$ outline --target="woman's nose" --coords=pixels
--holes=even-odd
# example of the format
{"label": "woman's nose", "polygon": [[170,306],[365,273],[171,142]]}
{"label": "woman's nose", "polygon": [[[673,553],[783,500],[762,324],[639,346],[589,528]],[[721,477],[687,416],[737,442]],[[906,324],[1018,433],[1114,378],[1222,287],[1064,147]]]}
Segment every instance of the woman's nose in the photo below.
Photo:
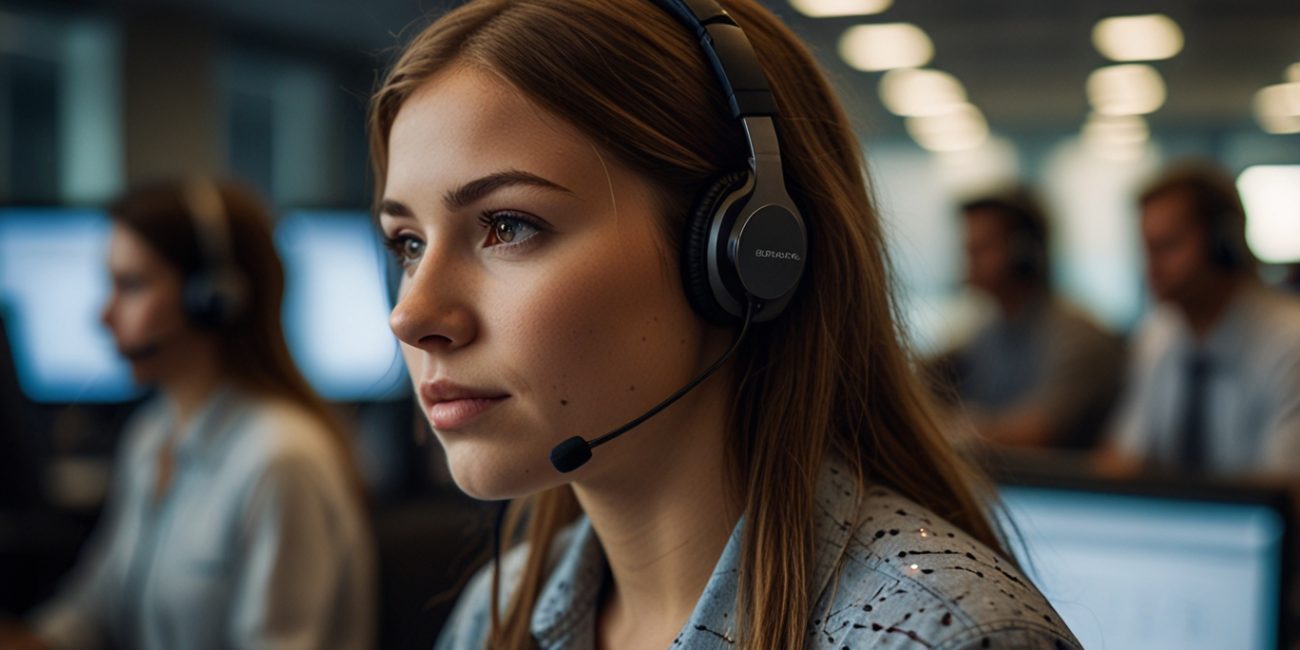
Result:
{"label": "woman's nose", "polygon": [[390,327],[399,340],[408,345],[430,351],[438,350],[447,351],[464,347],[475,339],[477,325],[468,296],[468,284],[463,272],[449,264],[435,265],[436,260],[426,258],[404,287],[390,316]]}
{"label": "woman's nose", "polygon": [[107,298],[100,311],[99,316],[100,323],[105,327],[111,329],[116,298],[116,291]]}

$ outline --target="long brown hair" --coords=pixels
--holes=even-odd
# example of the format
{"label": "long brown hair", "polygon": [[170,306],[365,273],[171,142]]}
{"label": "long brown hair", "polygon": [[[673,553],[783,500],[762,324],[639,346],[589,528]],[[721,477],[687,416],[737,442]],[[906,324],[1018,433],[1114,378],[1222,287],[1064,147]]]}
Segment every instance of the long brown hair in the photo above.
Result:
{"label": "long brown hair", "polygon": [[[256,396],[280,399],[299,406],[315,417],[328,431],[339,452],[350,484],[359,497],[361,493],[360,473],[355,464],[349,435],[324,401],[315,392],[294,363],[282,330],[282,308],[285,280],[282,263],[274,247],[271,214],[254,192],[235,183],[223,182],[214,184],[221,197],[223,226],[227,229],[229,263],[246,279],[247,299],[245,306],[233,320],[214,329],[224,376],[241,389]],[[112,220],[130,229],[187,279],[214,263],[201,232],[185,195],[186,187],[181,181],[163,181],[135,188],[109,207]]]}
{"label": "long brown hair", "polygon": [[[987,513],[987,489],[942,437],[929,396],[916,377],[895,313],[882,230],[868,192],[862,155],[847,118],[809,52],[779,20],[752,0],[722,0],[722,4],[746,32],[770,81],[781,114],[777,124],[787,182],[809,225],[809,263],[800,289],[784,316],[757,330],[738,353],[726,472],[742,505],[745,527],[739,571],[738,636],[744,648],[801,648],[816,595],[809,593],[814,555],[814,490],[818,471],[829,453],[844,457],[857,471],[860,482],[885,485],[929,508],[995,549],[1004,549]],[[372,99],[369,128],[378,199],[386,181],[390,129],[405,99],[437,73],[454,65],[475,66],[505,79],[533,101],[575,125],[624,164],[657,185],[668,242],[678,250],[689,203],[713,176],[744,167],[746,147],[700,50],[686,30],[648,0],[478,0],[447,14],[413,38]],[[541,589],[551,538],[580,512],[570,489],[564,486],[519,501],[508,518],[507,532],[521,525],[530,550],[521,580],[503,618],[493,609],[492,648],[532,648],[528,619]]]}

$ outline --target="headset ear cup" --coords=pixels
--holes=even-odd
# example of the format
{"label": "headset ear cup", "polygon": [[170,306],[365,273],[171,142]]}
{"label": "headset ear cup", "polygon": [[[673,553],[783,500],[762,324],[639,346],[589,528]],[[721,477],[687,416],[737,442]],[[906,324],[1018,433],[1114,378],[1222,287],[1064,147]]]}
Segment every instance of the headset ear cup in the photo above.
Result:
{"label": "headset ear cup", "polygon": [[183,288],[182,298],[184,311],[191,324],[201,329],[216,329],[230,324],[242,314],[246,301],[246,286],[243,282],[242,277],[231,272],[224,273],[209,271],[197,273],[186,282]]}
{"label": "headset ear cup", "polygon": [[1031,280],[1043,280],[1047,279],[1046,261],[1043,248],[1031,238],[1022,236],[1013,239],[1011,243],[1011,271],[1016,277]]}
{"label": "headset ear cup", "polygon": [[682,269],[684,288],[690,304],[701,317],[716,325],[733,325],[738,319],[726,311],[715,297],[709,280],[708,257],[708,242],[710,232],[715,221],[725,216],[717,214],[719,206],[728,195],[743,186],[748,176],[748,172],[736,172],[721,177],[709,184],[695,202],[687,223],[687,231],[682,250]]}
{"label": "headset ear cup", "polygon": [[1230,214],[1219,214],[1213,223],[1213,227],[1209,229],[1211,262],[1219,268],[1231,270],[1242,268],[1247,258],[1246,252],[1242,249],[1245,242],[1239,230],[1241,221]]}
{"label": "headset ear cup", "polygon": [[212,328],[218,324],[216,304],[215,286],[209,273],[200,272],[187,280],[184,286],[182,295],[183,307],[187,318],[192,325],[199,328]]}

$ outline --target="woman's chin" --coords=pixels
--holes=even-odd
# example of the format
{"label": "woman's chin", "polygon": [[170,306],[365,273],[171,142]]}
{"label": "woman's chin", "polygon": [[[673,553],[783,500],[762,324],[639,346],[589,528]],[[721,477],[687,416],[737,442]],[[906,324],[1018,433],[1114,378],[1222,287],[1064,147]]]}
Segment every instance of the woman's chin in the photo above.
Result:
{"label": "woman's chin", "polygon": [[452,479],[460,490],[474,499],[492,501],[524,497],[564,483],[564,479],[544,459],[539,463],[518,458],[506,459],[475,457],[458,458],[458,454],[449,450],[448,461]]}

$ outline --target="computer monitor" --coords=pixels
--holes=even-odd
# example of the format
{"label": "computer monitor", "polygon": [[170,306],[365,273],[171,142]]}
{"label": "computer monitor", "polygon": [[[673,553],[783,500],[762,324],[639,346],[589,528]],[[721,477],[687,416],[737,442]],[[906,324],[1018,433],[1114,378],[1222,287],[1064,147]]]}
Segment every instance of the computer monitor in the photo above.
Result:
{"label": "computer monitor", "polygon": [[[140,390],[131,380],[130,368],[118,355],[98,317],[111,289],[105,261],[111,224],[104,210],[43,207],[0,207],[0,305],[5,305],[14,364],[23,395],[39,403],[112,403],[138,398]],[[287,274],[284,313],[286,335],[292,354],[309,381],[327,400],[360,401],[395,399],[404,394],[406,375],[394,337],[386,322],[389,311],[382,246],[366,212],[359,211],[293,211],[276,222],[275,240]]]}
{"label": "computer monitor", "polygon": [[294,358],[310,382],[325,398],[338,401],[368,401],[394,399],[403,395],[408,382],[395,338],[388,325],[390,307],[385,280],[386,265],[380,239],[366,211],[301,210],[286,212],[278,222],[274,236],[287,273],[284,312],[286,333]]}
{"label": "computer monitor", "polygon": [[127,401],[139,394],[126,363],[118,357],[108,331],[100,324],[99,315],[111,287],[105,261],[110,224],[105,212],[93,209],[20,207],[0,207],[0,304],[6,305],[11,348],[19,385],[26,398],[39,403],[95,403]]}
{"label": "computer monitor", "polygon": [[1272,650],[1282,647],[1288,613],[1285,609],[1289,508],[1280,492],[1237,490],[1230,496],[1197,490],[1192,492],[1099,482],[1052,485],[1001,485],[1000,492],[1013,525],[1012,546],[1027,571],[1086,648],[1103,650],[1129,648],[1195,650],[1199,649]]}

